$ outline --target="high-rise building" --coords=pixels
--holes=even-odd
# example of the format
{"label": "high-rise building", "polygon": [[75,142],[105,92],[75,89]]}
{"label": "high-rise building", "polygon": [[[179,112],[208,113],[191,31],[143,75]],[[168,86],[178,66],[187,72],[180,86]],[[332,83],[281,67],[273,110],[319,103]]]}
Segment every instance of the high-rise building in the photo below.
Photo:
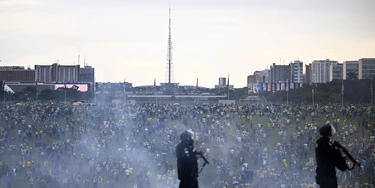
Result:
{"label": "high-rise building", "polygon": [[52,81],[51,70],[51,66],[49,65],[35,65],[35,81],[39,83],[51,83]]}
{"label": "high-rise building", "polygon": [[270,70],[269,83],[271,83],[286,82],[290,77],[290,66],[288,65],[276,65],[274,62],[272,66],[270,66]]}
{"label": "high-rise building", "polygon": [[51,76],[55,76],[55,78],[56,82],[63,82],[72,83],[79,82],[79,76],[80,66],[78,65],[57,65],[58,69],[57,74]]}
{"label": "high-rise building", "polygon": [[255,75],[251,75],[247,76],[247,84],[249,85],[251,83],[256,83],[257,81]]}
{"label": "high-rise building", "polygon": [[219,86],[226,85],[227,85],[226,80],[226,78],[224,77],[220,77],[219,80]]}
{"label": "high-rise building", "polygon": [[311,64],[307,64],[309,65],[305,65],[305,78],[304,83],[310,84],[311,82],[312,84],[312,73],[311,66],[312,68]]}
{"label": "high-rise building", "polygon": [[331,66],[331,64],[338,64],[338,62],[336,61],[332,61],[328,59],[324,60],[314,60],[312,63],[312,82],[315,83],[326,83],[330,81],[330,76],[331,70],[330,72]]}
{"label": "high-rise building", "polygon": [[303,62],[297,60],[295,61],[290,63],[290,77],[289,82],[298,83],[302,83],[304,82],[303,77]]}
{"label": "high-rise building", "polygon": [[335,80],[342,80],[343,78],[343,64],[338,63],[336,64],[332,63],[334,64],[331,64],[330,71],[330,81]]}
{"label": "high-rise building", "polygon": [[[82,83],[88,83],[92,85],[90,86],[94,86],[95,82],[95,69],[93,67],[89,66],[84,66],[86,67],[80,68],[79,75],[79,82]],[[95,88],[93,87],[92,87],[90,88]]]}
{"label": "high-rise building", "polygon": [[269,83],[269,73],[270,71],[266,69],[266,70],[259,71],[255,71],[254,74],[254,75],[256,78],[256,82],[261,83]]}
{"label": "high-rise building", "polygon": [[344,62],[343,63],[343,78],[344,80],[349,79],[358,79],[359,77],[359,71],[358,67],[359,65],[359,61],[346,61]]}
{"label": "high-rise building", "polygon": [[25,69],[24,67],[20,66],[1,66],[0,69],[0,77],[1,81],[5,80],[5,82],[10,82],[29,83],[34,83],[35,81],[35,71],[30,69],[31,68]]}
{"label": "high-rise building", "polygon": [[254,93],[255,92],[254,87],[256,87],[257,83],[257,80],[256,75],[249,75],[248,77],[247,75],[247,80],[248,94]]}
{"label": "high-rise building", "polygon": [[[229,89],[233,89],[234,87],[234,85],[229,85],[228,87],[227,79],[224,77],[219,77],[219,85],[215,85],[214,88],[219,89],[228,88],[229,86]],[[228,83],[229,81],[229,76],[228,78]]]}
{"label": "high-rise building", "polygon": [[361,58],[363,59],[359,59],[359,67],[358,65],[359,73],[359,79],[370,79],[374,77],[375,77],[375,58]]}
{"label": "high-rise building", "polygon": [[44,83],[65,83],[63,82],[70,83],[75,83],[79,82],[79,76],[80,66],[78,65],[61,65],[57,63],[55,63],[51,65],[35,65],[35,79],[37,82]]}

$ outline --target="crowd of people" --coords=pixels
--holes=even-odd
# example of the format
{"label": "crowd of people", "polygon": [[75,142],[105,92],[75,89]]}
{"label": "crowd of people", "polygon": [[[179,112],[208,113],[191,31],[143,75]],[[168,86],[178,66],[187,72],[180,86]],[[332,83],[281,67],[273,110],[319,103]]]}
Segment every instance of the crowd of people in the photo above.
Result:
{"label": "crowd of people", "polygon": [[104,187],[157,188],[177,188],[175,148],[179,141],[179,136],[182,131],[190,129],[195,133],[195,148],[204,151],[206,157],[211,163],[202,170],[199,179],[201,187],[225,188],[236,187],[315,187],[315,163],[314,152],[315,142],[319,135],[317,130],[327,121],[331,122],[339,132],[334,138],[347,148],[364,166],[351,171],[338,172],[340,187],[374,187],[375,162],[374,119],[375,108],[365,106],[344,106],[333,104],[324,106],[273,104],[275,105],[233,105],[213,104],[181,105],[177,103],[149,103],[132,105],[112,104],[71,104],[50,102],[28,103],[7,103],[1,104],[0,153],[0,187],[50,187],[99,188]]}

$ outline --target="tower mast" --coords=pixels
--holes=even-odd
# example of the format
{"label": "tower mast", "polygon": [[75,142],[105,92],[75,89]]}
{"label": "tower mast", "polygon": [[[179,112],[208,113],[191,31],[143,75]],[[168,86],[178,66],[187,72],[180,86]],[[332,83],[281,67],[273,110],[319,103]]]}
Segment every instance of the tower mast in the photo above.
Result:
{"label": "tower mast", "polygon": [[173,60],[172,51],[173,47],[172,46],[171,29],[171,8],[169,8],[169,27],[168,44],[167,61],[166,82],[169,84],[173,83],[173,63],[172,58]]}

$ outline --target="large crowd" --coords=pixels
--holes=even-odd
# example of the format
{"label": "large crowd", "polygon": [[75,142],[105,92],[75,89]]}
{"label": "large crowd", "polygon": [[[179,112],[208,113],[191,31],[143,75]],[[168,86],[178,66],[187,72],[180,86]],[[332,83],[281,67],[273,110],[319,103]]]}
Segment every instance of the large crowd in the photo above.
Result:
{"label": "large crowd", "polygon": [[190,129],[195,133],[195,148],[203,151],[210,162],[202,171],[199,178],[201,187],[225,188],[236,187],[315,187],[315,158],[314,154],[315,142],[319,135],[317,130],[329,120],[339,132],[333,137],[347,148],[355,158],[364,165],[351,171],[337,173],[340,187],[375,187],[375,145],[374,138],[375,132],[374,117],[375,109],[367,106],[344,106],[333,104],[324,106],[273,104],[275,105],[224,105],[220,104],[182,105],[176,103],[124,105],[120,104],[70,104],[50,102],[28,103],[8,103],[0,104],[0,180],[0,187],[28,187],[98,188],[111,187],[148,188],[177,188],[175,148],[179,141],[179,136],[182,131]]}

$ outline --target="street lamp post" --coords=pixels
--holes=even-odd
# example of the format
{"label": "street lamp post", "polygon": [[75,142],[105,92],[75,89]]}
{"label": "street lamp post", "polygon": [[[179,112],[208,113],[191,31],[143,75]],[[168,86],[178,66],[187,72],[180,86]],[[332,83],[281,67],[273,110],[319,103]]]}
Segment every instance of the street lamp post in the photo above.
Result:
{"label": "street lamp post", "polygon": [[66,103],[66,92],[67,88],[65,88],[64,91],[64,103]]}
{"label": "street lamp post", "polygon": [[289,85],[288,78],[285,85],[285,86],[287,94],[287,106],[288,108],[289,98],[288,94],[289,92]]}
{"label": "street lamp post", "polygon": [[3,79],[3,84],[2,82],[3,88],[2,87],[3,91],[3,99],[5,103],[6,100],[6,96],[5,83],[5,79]]}
{"label": "street lamp post", "polygon": [[36,102],[38,102],[38,89],[36,89]]}
{"label": "street lamp post", "polygon": [[287,90],[287,108],[288,106],[289,101],[288,92],[290,90]]}

